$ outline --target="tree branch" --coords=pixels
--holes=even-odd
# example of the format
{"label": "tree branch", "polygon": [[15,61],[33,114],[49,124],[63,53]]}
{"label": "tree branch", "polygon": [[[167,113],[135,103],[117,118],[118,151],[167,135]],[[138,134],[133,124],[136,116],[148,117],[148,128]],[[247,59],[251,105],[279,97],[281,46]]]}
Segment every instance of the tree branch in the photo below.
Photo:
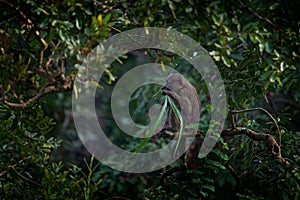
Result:
{"label": "tree branch", "polygon": [[[259,133],[253,130],[243,127],[235,127],[233,128],[225,129],[221,131],[221,137],[228,136],[245,135],[255,141],[264,141],[271,152],[273,156],[275,156],[279,161],[284,163],[289,166],[289,162],[284,159],[281,154],[281,148],[280,146],[272,135],[264,133]],[[183,133],[183,137],[197,137],[202,134],[202,130],[198,130],[196,135],[194,134],[189,134],[189,132],[185,132]],[[176,134],[178,134],[178,132],[174,132],[172,138],[169,137],[168,139],[175,139]],[[160,132],[157,134],[161,137],[164,137],[164,133]]]}
{"label": "tree branch", "polygon": [[230,112],[229,112],[231,116],[233,124],[232,122],[232,129],[233,127],[234,129],[236,125],[235,122],[235,120],[233,120],[233,117],[234,114],[243,113],[255,111],[263,111],[265,113],[271,118],[275,125],[278,133],[279,146],[281,143],[281,138],[280,129],[278,125],[277,120],[266,110],[260,107],[256,107],[258,108],[253,108],[242,110],[230,110]]}
{"label": "tree branch", "polygon": [[221,132],[221,136],[223,137],[226,136],[245,135],[255,141],[263,141],[267,144],[266,145],[270,150],[272,154],[273,155],[281,162],[285,163],[285,164],[289,165],[289,162],[284,159],[281,154],[281,148],[279,144],[278,144],[273,136],[269,134],[262,133],[258,133],[250,129],[243,127],[236,127],[233,129],[226,129]]}
{"label": "tree branch", "polygon": [[47,83],[45,86],[41,87],[38,93],[34,96],[25,102],[16,103],[10,102],[6,100],[4,100],[4,104],[5,103],[10,106],[15,107],[24,108],[35,101],[36,101],[42,97],[43,95],[51,92],[55,90],[57,88],[53,85],[50,85],[50,87]]}

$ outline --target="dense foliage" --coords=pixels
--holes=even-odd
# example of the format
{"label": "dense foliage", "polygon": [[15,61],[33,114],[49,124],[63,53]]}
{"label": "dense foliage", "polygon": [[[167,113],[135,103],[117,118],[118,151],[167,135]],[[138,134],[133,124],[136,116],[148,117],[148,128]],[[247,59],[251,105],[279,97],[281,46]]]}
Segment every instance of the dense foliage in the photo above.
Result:
{"label": "dense foliage", "polygon": [[[0,182],[0,199],[119,199],[222,199],[226,198],[247,199],[300,199],[300,193],[300,90],[300,25],[297,12],[300,5],[298,0],[247,1],[219,0],[214,1],[184,0],[141,1],[121,0],[95,1],[57,0],[36,1],[32,0],[0,0]],[[134,28],[147,26],[167,28],[171,27],[189,36],[200,43],[209,53],[217,64],[225,84],[229,109],[244,109],[257,106],[262,106],[275,116],[280,126],[282,138],[281,147],[283,157],[288,161],[289,165],[281,162],[270,156],[263,143],[255,142],[244,136],[229,137],[222,140],[209,156],[201,160],[201,167],[197,169],[190,169],[185,176],[176,175],[167,177],[164,185],[160,185],[159,176],[171,167],[178,166],[177,162],[160,171],[144,174],[129,174],[113,170],[98,163],[84,148],[77,137],[72,119],[70,94],[77,70],[87,54],[103,40],[117,33]],[[122,59],[124,64],[116,62],[107,70],[99,85],[105,90],[111,91],[117,79],[129,69],[140,64],[152,61],[174,67],[182,73],[187,75],[198,90],[202,102],[201,115],[202,122],[208,121],[211,107],[205,84],[183,60],[167,52],[148,50],[148,55],[136,52]],[[158,87],[149,85],[138,89],[132,97],[130,106],[133,117],[143,124],[147,123],[147,118],[140,117],[153,102],[153,94],[158,91]],[[242,126],[269,133],[277,137],[273,122],[261,113],[254,112],[239,117],[237,122]],[[119,135],[120,131],[109,114],[110,107],[98,108],[104,110],[107,130],[111,132],[116,143],[133,150],[136,143],[129,143],[130,139]],[[207,129],[208,124],[199,124],[202,130]],[[161,145],[164,141],[158,141],[155,145]]]}

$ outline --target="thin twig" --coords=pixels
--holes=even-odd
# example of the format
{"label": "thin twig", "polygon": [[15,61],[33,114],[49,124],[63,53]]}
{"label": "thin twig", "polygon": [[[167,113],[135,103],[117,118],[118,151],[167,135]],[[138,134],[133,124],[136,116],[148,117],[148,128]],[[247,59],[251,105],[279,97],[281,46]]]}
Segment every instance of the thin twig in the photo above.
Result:
{"label": "thin twig", "polygon": [[45,188],[45,186],[43,186],[43,185],[32,180],[24,176],[18,172],[14,169],[12,170],[21,178],[26,181],[38,186],[41,187]]}
{"label": "thin twig", "polygon": [[119,33],[123,32],[122,31],[114,27],[109,25],[108,27],[114,30]]}
{"label": "thin twig", "polygon": [[260,15],[254,10],[246,5],[240,0],[239,1],[239,2],[242,6],[242,7],[246,8],[253,14],[261,20],[262,20],[273,26],[274,28],[278,28],[272,21],[267,18],[263,17]]}
{"label": "thin twig", "polygon": [[169,7],[171,11],[173,18],[176,19],[177,18],[174,10],[171,6],[172,5],[172,1],[168,0]]}

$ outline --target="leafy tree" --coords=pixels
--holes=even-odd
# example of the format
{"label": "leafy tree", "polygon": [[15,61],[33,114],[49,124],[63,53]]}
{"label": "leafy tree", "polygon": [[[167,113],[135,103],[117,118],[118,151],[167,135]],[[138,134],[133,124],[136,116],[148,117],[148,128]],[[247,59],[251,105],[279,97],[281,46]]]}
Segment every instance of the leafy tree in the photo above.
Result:
{"label": "leafy tree", "polygon": [[[152,199],[197,199],[202,198],[211,199],[228,197],[243,199],[299,199],[300,195],[299,147],[300,129],[299,125],[300,95],[300,68],[299,64],[300,50],[298,9],[300,5],[298,0],[246,1],[219,0],[211,1],[189,0],[138,1],[122,0],[99,1],[49,0],[42,2],[30,0],[0,0],[0,139],[0,199],[63,199],[133,198]],[[147,26],[173,28],[189,36],[200,43],[211,55],[218,67],[225,84],[229,109],[231,110],[262,106],[275,116],[280,127],[282,139],[281,146],[282,156],[290,163],[287,165],[270,156],[263,143],[257,143],[244,136],[229,137],[219,142],[218,147],[202,161],[201,169],[189,169],[185,178],[181,179],[176,176],[168,176],[164,186],[159,185],[159,173],[165,173],[167,169],[149,174],[134,175],[113,171],[95,163],[92,156],[86,161],[76,162],[77,155],[73,152],[73,159],[68,160],[61,155],[78,140],[67,138],[76,133],[72,125],[72,118],[67,116],[71,109],[69,96],[79,66],[90,51],[103,40],[117,33],[134,28]],[[148,54],[147,59],[175,67],[181,72],[188,75],[200,94],[203,105],[201,109],[202,118],[209,119],[210,104],[205,83],[189,68],[187,63],[175,55],[160,51],[146,50]],[[258,111],[248,114],[242,114],[237,121],[239,125],[276,136],[276,131],[271,121]],[[132,63],[140,63],[140,54],[129,54],[127,59],[121,58],[125,64],[115,63],[107,70],[99,86],[109,90]],[[131,99],[133,119],[145,111],[156,87],[149,86],[138,89]],[[117,136],[120,131],[109,117],[106,118],[108,129]],[[123,138],[117,138],[120,144],[127,140]],[[141,123],[147,123],[147,118],[140,118]],[[205,130],[208,124],[202,124],[200,128]],[[132,149],[135,144],[129,144],[127,148]],[[80,166],[70,165],[70,161]],[[69,149],[70,155],[75,149]]]}

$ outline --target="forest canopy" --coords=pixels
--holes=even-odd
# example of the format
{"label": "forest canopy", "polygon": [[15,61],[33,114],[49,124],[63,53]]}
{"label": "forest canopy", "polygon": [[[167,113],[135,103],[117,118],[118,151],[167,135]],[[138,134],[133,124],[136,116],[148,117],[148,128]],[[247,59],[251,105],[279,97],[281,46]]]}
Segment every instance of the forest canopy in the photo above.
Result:
{"label": "forest canopy", "polygon": [[[87,0],[48,0],[44,1],[24,0],[0,0],[0,199],[221,199],[300,199],[300,193],[300,58],[300,23],[298,13],[300,2],[296,0],[248,1],[244,0],[232,1],[168,0],[157,1],[109,0],[105,1]],[[186,168],[182,171],[181,159],[159,170],[148,173],[127,173],[113,169],[99,162],[83,145],[77,134],[72,113],[72,95],[75,79],[89,53],[103,41],[125,31],[147,27],[155,27],[175,30],[188,36],[202,46],[217,66],[224,83],[228,110],[223,136],[212,151],[204,158],[198,158],[192,163],[196,168]],[[133,152],[142,140],[136,140],[124,135],[115,122],[108,104],[114,87],[122,76],[133,67],[147,63],[157,63],[164,67],[169,66],[182,73],[196,89],[201,105],[200,110],[201,122],[197,128],[201,131],[200,141],[204,137],[213,108],[210,99],[208,87],[199,74],[181,57],[167,51],[146,48],[138,51],[126,52],[105,69],[101,80],[94,84],[82,78],[82,87],[88,87],[90,83],[98,87],[95,100],[97,113],[110,138],[121,147]],[[148,109],[155,103],[162,103],[161,86],[150,84],[139,87],[130,98],[129,108],[133,119],[137,124],[144,125],[149,123]],[[149,152],[166,144],[164,137],[148,140],[142,147]],[[268,140],[275,140],[278,149],[269,150]],[[263,108],[245,113],[239,111],[259,107]],[[197,144],[190,146],[197,150]],[[264,139],[258,140],[262,134]],[[154,99],[156,93],[159,97]]]}

